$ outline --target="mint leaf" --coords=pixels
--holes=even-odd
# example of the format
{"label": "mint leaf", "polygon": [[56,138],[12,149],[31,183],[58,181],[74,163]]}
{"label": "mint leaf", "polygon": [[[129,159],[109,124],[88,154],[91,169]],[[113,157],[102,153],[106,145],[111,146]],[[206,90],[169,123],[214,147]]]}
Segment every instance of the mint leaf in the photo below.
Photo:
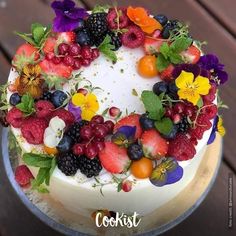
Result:
{"label": "mint leaf", "polygon": [[16,107],[20,110],[27,116],[31,115],[34,111],[35,112],[34,104],[34,100],[32,96],[30,94],[26,94],[24,95],[23,95],[21,99],[21,103],[17,104]]}
{"label": "mint leaf", "polygon": [[24,40],[30,44],[34,46],[36,46],[36,44],[34,40],[32,38],[21,32],[17,32],[15,31],[14,33],[19,36]]}
{"label": "mint leaf", "polygon": [[143,91],[141,97],[141,99],[144,105],[146,110],[149,114],[149,118],[151,119],[158,120],[160,116],[160,113],[162,113],[163,107],[161,101],[157,95],[151,91]]}
{"label": "mint leaf", "polygon": [[159,55],[156,61],[156,64],[158,71],[162,72],[163,71],[170,65],[170,61],[166,59],[165,58],[162,54],[159,54]]}
{"label": "mint leaf", "polygon": [[108,5],[101,5],[103,6],[99,5],[95,5],[95,6],[92,11],[92,13],[104,13],[108,12],[108,11],[111,7],[111,6],[107,4]]}
{"label": "mint leaf", "polygon": [[182,36],[183,37],[178,38],[170,45],[170,49],[176,54],[178,54],[187,49],[191,44],[192,43],[192,39]]}
{"label": "mint leaf", "polygon": [[45,186],[41,185],[39,187],[38,185],[35,189],[40,193],[41,193],[45,194],[43,193],[49,193],[49,191]]}
{"label": "mint leaf", "polygon": [[45,155],[36,154],[32,153],[24,153],[23,156],[23,160],[27,165],[36,167],[47,168],[51,168],[52,164],[52,159],[53,161],[52,157]]}
{"label": "mint leaf", "polygon": [[173,127],[173,123],[170,118],[164,118],[160,121],[156,121],[155,123],[155,127],[161,134],[168,135],[171,131]]}
{"label": "mint leaf", "polygon": [[41,25],[36,27],[35,27],[32,32],[33,38],[37,44],[40,42],[44,35],[45,31],[43,26]]}
{"label": "mint leaf", "polygon": [[32,182],[32,188],[34,189],[39,186],[43,183],[44,183],[45,180],[48,174],[49,170],[48,168],[40,168],[38,172],[37,176]]}
{"label": "mint leaf", "polygon": [[178,54],[172,54],[171,52],[170,57],[170,59],[171,63],[175,64],[179,64],[183,62],[183,61],[182,57]]}
{"label": "mint leaf", "polygon": [[52,175],[56,167],[56,158],[54,157],[51,162],[51,167],[49,173],[50,177]]}
{"label": "mint leaf", "polygon": [[160,51],[164,58],[167,60],[169,55],[170,50],[169,45],[165,42],[161,45],[160,50]]}

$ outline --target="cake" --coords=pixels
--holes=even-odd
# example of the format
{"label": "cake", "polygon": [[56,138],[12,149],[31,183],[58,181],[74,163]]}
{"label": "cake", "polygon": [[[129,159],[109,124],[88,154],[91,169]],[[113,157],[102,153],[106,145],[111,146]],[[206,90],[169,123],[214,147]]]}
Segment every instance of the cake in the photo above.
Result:
{"label": "cake", "polygon": [[215,54],[203,54],[202,43],[192,38],[186,25],[177,20],[171,20],[160,14],[149,15],[148,11],[141,7],[97,6],[89,12],[82,8],[77,8],[72,0],[64,0],[51,3],[56,15],[51,28],[37,23],[32,24],[30,34],[16,33],[27,41],[18,48],[12,62],[12,67],[7,84],[3,86],[2,109],[6,116],[4,122],[8,124],[22,150],[21,163],[15,170],[15,179],[22,188],[29,187],[38,192],[48,194],[70,211],[87,216],[102,211],[104,215],[111,215],[115,212],[131,215],[135,212],[142,216],[149,214],[177,196],[194,178],[199,166],[204,160],[204,154],[207,146],[213,142],[217,132],[224,134],[223,122],[218,110],[225,105],[217,98],[219,88],[227,81],[228,76]]}

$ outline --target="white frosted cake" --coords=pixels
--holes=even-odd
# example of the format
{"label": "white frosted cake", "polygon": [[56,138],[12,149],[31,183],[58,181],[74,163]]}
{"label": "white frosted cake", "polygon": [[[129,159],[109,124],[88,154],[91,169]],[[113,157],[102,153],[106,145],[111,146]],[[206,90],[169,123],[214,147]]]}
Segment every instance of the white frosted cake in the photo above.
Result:
{"label": "white frosted cake", "polygon": [[227,75],[215,55],[203,55],[199,43],[190,37],[187,26],[176,20],[169,20],[163,15],[150,16],[144,8],[98,7],[88,14],[84,9],[77,8],[71,0],[53,2],[52,7],[56,13],[52,29],[33,23],[31,36],[20,34],[27,41],[17,51],[13,61],[13,66],[8,79],[6,104],[8,111],[6,119],[22,151],[21,165],[17,168],[15,173],[17,182],[23,187],[30,186],[37,191],[48,194],[70,211],[87,216],[101,209],[107,214],[118,212],[131,215],[135,212],[142,216],[147,215],[177,196],[193,179],[203,158],[207,145],[213,142],[216,130],[223,134],[222,119],[218,115],[216,96],[217,88],[227,80]]}

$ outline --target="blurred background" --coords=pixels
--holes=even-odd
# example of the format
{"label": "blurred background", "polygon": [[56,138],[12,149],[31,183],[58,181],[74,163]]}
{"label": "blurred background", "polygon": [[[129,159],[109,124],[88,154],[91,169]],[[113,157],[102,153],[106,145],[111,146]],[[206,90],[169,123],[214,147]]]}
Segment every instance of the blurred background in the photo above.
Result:
{"label": "blurred background", "polygon": [[[236,181],[235,177],[236,169],[236,124],[235,120],[236,114],[236,16],[235,12],[236,6],[236,0],[132,0],[115,1],[120,5],[129,5],[146,7],[153,15],[162,13],[167,15],[171,19],[179,19],[189,24],[193,37],[202,41],[207,41],[208,45],[204,48],[206,52],[214,52],[225,66],[230,76],[230,81],[221,89],[221,96],[224,101],[231,109],[224,111],[224,123],[228,132],[224,140],[223,161],[218,176],[214,185],[207,197],[197,210],[187,219],[176,227],[163,235],[169,236],[176,235],[235,235],[235,229],[228,229],[228,176],[233,173],[234,179],[233,188],[235,194],[236,186]],[[13,34],[14,30],[25,32],[29,32],[31,23],[38,22],[45,24],[50,23],[54,17],[53,12],[50,8],[51,0],[0,0],[0,83],[6,83],[10,67],[11,59],[17,47],[22,43],[21,39]],[[27,235],[61,235],[42,223],[25,208],[12,189],[8,181],[0,157],[0,235],[6,236],[15,235]],[[111,4],[111,1],[80,0],[82,1],[77,1],[80,6],[89,9],[96,4]],[[236,204],[234,198],[234,210],[236,215]],[[234,216],[234,226],[236,227],[235,218]]]}

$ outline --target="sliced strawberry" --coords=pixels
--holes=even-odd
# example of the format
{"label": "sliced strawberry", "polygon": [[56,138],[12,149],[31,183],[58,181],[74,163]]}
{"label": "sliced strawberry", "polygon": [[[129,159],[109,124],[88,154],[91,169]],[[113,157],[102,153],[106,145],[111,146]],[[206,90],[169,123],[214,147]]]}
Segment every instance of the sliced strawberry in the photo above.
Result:
{"label": "sliced strawberry", "polygon": [[196,64],[199,60],[201,56],[201,52],[196,46],[192,45],[187,49],[187,50],[181,53],[181,54],[186,61],[187,62],[192,64]]}
{"label": "sliced strawberry", "polygon": [[76,36],[76,34],[72,31],[70,32],[64,32],[58,33],[57,37],[58,37],[59,42],[62,42],[70,44],[71,43],[75,42]]}
{"label": "sliced strawberry", "polygon": [[55,38],[51,37],[47,38],[44,44],[43,51],[45,54],[54,52],[54,50],[57,40]]}
{"label": "sliced strawberry", "polygon": [[31,179],[34,179],[34,177],[27,166],[25,165],[21,165],[17,167],[15,171],[15,179],[18,184],[22,187],[27,187],[30,183]]}
{"label": "sliced strawberry", "polygon": [[43,72],[49,75],[53,75],[65,78],[70,78],[71,75],[73,70],[71,67],[67,66],[62,63],[58,64],[55,64],[51,61],[49,61],[45,59],[39,63],[40,66]]}
{"label": "sliced strawberry", "polygon": [[35,54],[34,59],[35,61],[39,59],[40,56],[37,49],[33,46],[27,43],[23,44],[18,48],[14,57],[13,61],[16,61],[18,55],[19,56],[23,56],[27,58],[29,58],[34,54]]}
{"label": "sliced strawberry", "polygon": [[112,173],[116,174],[124,172],[127,170],[131,163],[131,161],[128,156],[127,153],[127,149],[125,148],[120,147],[115,144],[111,142],[105,142],[105,148],[101,151],[99,153],[99,158],[103,167],[109,172]]}
{"label": "sliced strawberry", "polygon": [[142,135],[141,140],[140,140],[142,145],[143,151],[146,157],[148,157],[152,159],[158,159],[165,156],[167,154],[168,148],[168,141],[161,137],[161,135],[154,129],[150,129],[152,130],[145,131]]}
{"label": "sliced strawberry", "polygon": [[160,78],[165,81],[169,81],[173,79],[172,75],[174,70],[174,67],[171,63],[165,70],[160,73]]}
{"label": "sliced strawberry", "polygon": [[146,54],[151,55],[159,52],[160,50],[160,48],[163,43],[163,41],[162,40],[157,38],[158,39],[150,38],[146,37],[144,43],[144,50]]}
{"label": "sliced strawberry", "polygon": [[132,114],[130,115],[125,117],[120,120],[116,123],[114,128],[114,132],[118,129],[123,126],[135,126],[136,128],[135,139],[139,139],[141,137],[142,133],[142,129],[139,122],[140,115],[136,114]]}

